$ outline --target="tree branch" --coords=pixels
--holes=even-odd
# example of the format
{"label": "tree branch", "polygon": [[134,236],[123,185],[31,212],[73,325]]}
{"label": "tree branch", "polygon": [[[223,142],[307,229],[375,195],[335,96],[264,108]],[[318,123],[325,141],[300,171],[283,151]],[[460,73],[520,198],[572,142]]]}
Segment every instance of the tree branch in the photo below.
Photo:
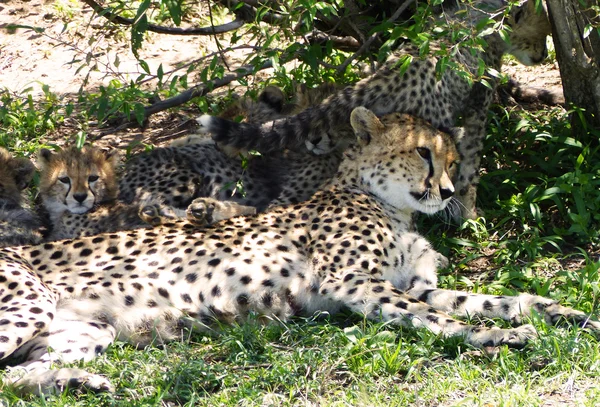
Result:
{"label": "tree branch", "polygon": [[[243,26],[247,22],[238,17],[234,21],[224,24],[216,26],[205,27],[185,29],[174,27],[166,27],[153,24],[148,24],[147,31],[149,31],[161,34],[178,35],[213,35],[233,31]],[[89,6],[99,15],[114,23],[122,25],[134,25],[134,20],[120,16],[111,12],[109,8],[104,8],[93,0],[80,0]]]}
{"label": "tree branch", "polygon": [[197,85],[178,95],[153,104],[145,108],[145,118],[147,118],[151,115],[169,108],[181,105],[196,97],[203,96],[214,89],[222,87],[238,79],[268,68],[272,68],[272,63],[270,60],[263,63],[260,67],[256,68],[252,65],[245,65],[239,68],[235,72],[225,75],[221,78]]}
{"label": "tree branch", "polygon": [[[340,73],[344,72],[349,65],[358,57],[367,51],[375,40],[380,36],[380,32],[376,32],[370,36],[356,52],[348,58],[337,68],[337,72]],[[404,2],[396,11],[387,21],[387,23],[391,23],[397,20],[400,16],[415,0],[405,0]]]}

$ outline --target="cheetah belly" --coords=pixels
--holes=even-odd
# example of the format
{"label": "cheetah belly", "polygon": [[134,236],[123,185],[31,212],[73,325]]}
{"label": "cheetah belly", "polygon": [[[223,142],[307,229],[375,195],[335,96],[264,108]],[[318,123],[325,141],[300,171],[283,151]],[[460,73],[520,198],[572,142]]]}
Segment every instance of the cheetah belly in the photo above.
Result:
{"label": "cheetah belly", "polygon": [[143,276],[139,269],[134,281],[128,273],[114,274],[112,279],[105,276],[103,283],[90,286],[85,281],[79,282],[71,281],[70,291],[59,289],[61,296],[59,307],[75,312],[83,317],[112,325],[116,330],[118,338],[139,346],[144,346],[157,340],[161,342],[177,338],[183,325],[205,331],[216,319],[223,322],[242,320],[250,313],[275,317],[284,320],[291,315],[300,313],[309,315],[319,310],[335,311],[339,308],[333,301],[324,301],[319,295],[319,279],[302,255],[293,251],[279,254],[274,250],[255,249],[245,257],[225,256],[221,249],[217,249],[201,264],[196,258],[184,259],[181,263],[187,263],[180,271],[147,269]]}

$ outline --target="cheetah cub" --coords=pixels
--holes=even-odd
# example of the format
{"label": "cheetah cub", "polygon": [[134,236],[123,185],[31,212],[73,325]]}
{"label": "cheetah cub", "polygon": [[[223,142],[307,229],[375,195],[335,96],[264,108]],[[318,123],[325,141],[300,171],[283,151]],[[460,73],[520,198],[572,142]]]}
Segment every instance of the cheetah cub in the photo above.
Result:
{"label": "cheetah cub", "polygon": [[42,237],[41,233],[42,223],[35,213],[25,206],[23,192],[32,180],[36,168],[27,158],[15,158],[5,149],[0,147],[0,247],[39,243]]}
{"label": "cheetah cub", "polygon": [[104,151],[90,146],[85,146],[81,149],[72,146],[56,152],[45,149],[40,150],[38,162],[41,170],[40,177],[39,195],[48,223],[47,240],[57,240],[82,236],[89,236],[104,232],[113,232],[119,230],[127,230],[159,224],[185,215],[176,212],[149,197],[133,204],[127,204],[117,201],[119,190],[117,172],[119,157],[115,150]]}
{"label": "cheetah cub", "polygon": [[503,318],[518,325],[535,311],[551,324],[562,320],[600,330],[600,322],[590,321],[584,313],[562,306],[551,299],[525,294],[513,297],[475,294],[437,288],[437,269],[448,262],[421,236],[413,231],[411,221],[415,211],[431,214],[446,208],[455,191],[451,179],[456,168],[458,154],[450,135],[438,131],[424,121],[402,114],[391,114],[379,119],[370,111],[360,106],[350,116],[359,142],[347,152],[332,183],[304,203],[284,206],[250,217],[229,218],[211,227],[175,224],[0,251],[0,284],[9,299],[0,311],[0,358],[14,356],[25,362],[9,371],[5,383],[25,392],[61,391],[65,385],[99,391],[112,391],[112,385],[102,376],[71,368],[52,367],[61,361],[91,360],[117,338],[143,347],[157,338],[164,340],[179,338],[184,326],[203,331],[216,321],[241,321],[251,311],[284,320],[291,315],[326,310],[333,313],[344,306],[371,319],[388,321],[391,326],[424,327],[444,337],[459,336],[474,346],[523,346],[537,333],[531,325],[503,329],[469,324],[450,316]]}

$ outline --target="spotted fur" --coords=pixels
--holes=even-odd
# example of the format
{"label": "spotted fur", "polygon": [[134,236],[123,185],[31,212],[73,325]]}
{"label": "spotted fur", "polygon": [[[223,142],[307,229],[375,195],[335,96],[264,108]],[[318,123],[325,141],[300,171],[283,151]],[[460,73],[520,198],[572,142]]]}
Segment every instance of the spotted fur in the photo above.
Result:
{"label": "spotted fur", "polygon": [[[204,115],[199,120],[204,131],[210,132],[215,140],[228,151],[257,150],[265,154],[285,148],[297,151],[306,149],[317,154],[327,153],[337,148],[344,148],[349,140],[347,130],[351,111],[358,106],[365,106],[379,115],[395,112],[407,112],[429,121],[436,127],[455,127],[458,116],[462,117],[465,136],[456,142],[462,160],[456,181],[458,197],[462,204],[462,217],[476,218],[476,188],[479,178],[479,167],[487,118],[487,112],[492,100],[495,74],[487,74],[486,79],[491,88],[478,81],[472,86],[453,69],[446,69],[438,81],[436,67],[439,58],[433,56],[422,58],[419,49],[411,46],[402,46],[390,55],[387,61],[372,75],[326,99],[322,104],[303,111],[295,116],[259,124],[253,123],[237,123],[220,118]],[[477,78],[480,57],[489,69],[500,71],[502,54],[511,53],[527,65],[541,62],[546,56],[546,38],[551,32],[545,9],[536,10],[536,0],[528,0],[521,5],[513,7],[506,21],[511,28],[509,44],[502,40],[498,32],[484,37],[487,45],[482,53],[473,54],[471,50],[458,48],[451,61],[461,66]],[[485,0],[476,3],[473,13],[467,13],[472,20],[504,15],[498,10],[507,5],[503,0]],[[405,55],[413,58],[406,72],[399,73]],[[448,12],[445,18],[452,18],[460,13]],[[432,51],[437,47],[431,44]]]}
{"label": "spotted fur", "polygon": [[136,202],[126,203],[116,200],[119,192],[117,169],[119,158],[115,150],[104,151],[92,146],[85,146],[82,150],[72,146],[56,152],[44,149],[39,152],[40,178],[40,200],[45,212],[47,223],[45,239],[49,241],[95,235],[104,232],[111,232],[147,227],[186,216],[183,211],[179,212],[162,203],[159,199],[148,196],[139,198]]}
{"label": "spotted fur", "polygon": [[31,181],[35,171],[35,167],[27,158],[14,158],[5,148],[0,148],[0,247],[40,243],[42,224],[37,215],[24,205],[25,200],[22,193]]}
{"label": "spotted fur", "polygon": [[[197,197],[207,197],[254,207],[261,211],[270,206],[300,202],[307,199],[336,173],[342,154],[319,157],[308,153],[285,151],[265,156],[247,156],[247,166],[238,156],[231,157],[216,147],[213,141],[203,136],[191,135],[170,146],[159,148],[135,156],[128,161],[120,181],[120,199],[127,203],[139,201],[143,196],[151,196],[170,206],[185,210]],[[330,85],[325,85],[315,89],[299,88],[293,102],[287,103],[284,93],[276,87],[267,87],[259,96],[258,100],[242,99],[236,103],[223,114],[228,117],[243,116],[246,121],[262,121],[296,113],[300,110],[321,100],[335,89]]]}
{"label": "spotted fur", "polygon": [[97,391],[113,390],[103,377],[78,369],[60,368],[60,361],[90,360],[117,337],[138,346],[179,337],[184,326],[204,331],[215,322],[243,321],[249,311],[283,319],[295,314],[310,314],[318,310],[333,312],[344,306],[367,317],[409,327],[425,327],[445,337],[459,336],[474,346],[522,346],[537,333],[531,325],[503,329],[467,324],[448,315],[498,317],[519,324],[535,311],[551,324],[563,319],[598,330],[600,325],[582,313],[542,297],[525,294],[513,297],[484,295],[438,289],[436,269],[448,261],[410,226],[414,211],[433,213],[446,207],[455,189],[451,181],[458,154],[450,137],[422,121],[403,114],[391,114],[380,119],[363,107],[353,111],[351,121],[360,142],[348,151],[330,185],[303,203],[281,207],[255,216],[232,218],[206,228],[180,223],[33,246],[0,250],[0,280],[3,302],[0,313],[0,358],[14,357],[24,361],[9,372],[5,383],[23,392],[48,392],[60,390],[67,384]]}

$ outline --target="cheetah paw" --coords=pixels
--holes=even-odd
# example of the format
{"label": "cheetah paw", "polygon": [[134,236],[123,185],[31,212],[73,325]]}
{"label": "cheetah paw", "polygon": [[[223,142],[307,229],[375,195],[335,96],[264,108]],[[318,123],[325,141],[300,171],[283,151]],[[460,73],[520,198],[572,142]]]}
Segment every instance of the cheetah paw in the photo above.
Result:
{"label": "cheetah paw", "polygon": [[188,207],[186,211],[187,219],[192,223],[196,225],[202,226],[207,225],[213,223],[213,214],[218,203],[219,202],[211,198],[196,198]]}
{"label": "cheetah paw", "polygon": [[110,382],[105,377],[90,373],[84,370],[73,368],[49,369],[44,367],[35,369],[31,371],[18,367],[12,368],[4,379],[4,384],[14,388],[15,392],[23,395],[28,394],[33,394],[37,395],[62,393],[66,390],[70,390],[78,392],[84,392],[89,391],[97,393],[104,392],[114,392],[114,388]]}
{"label": "cheetah paw", "polygon": [[509,347],[518,349],[522,348],[531,340],[538,336],[535,328],[531,325],[523,325],[515,328],[505,329],[491,328],[493,329],[475,329],[469,337],[469,342],[476,346],[486,348],[495,347],[505,345]]}
{"label": "cheetah paw", "polygon": [[176,219],[177,217],[171,209],[162,205],[158,204],[150,204],[142,206],[138,214],[140,218],[146,223],[150,225],[155,226],[170,222]]}

